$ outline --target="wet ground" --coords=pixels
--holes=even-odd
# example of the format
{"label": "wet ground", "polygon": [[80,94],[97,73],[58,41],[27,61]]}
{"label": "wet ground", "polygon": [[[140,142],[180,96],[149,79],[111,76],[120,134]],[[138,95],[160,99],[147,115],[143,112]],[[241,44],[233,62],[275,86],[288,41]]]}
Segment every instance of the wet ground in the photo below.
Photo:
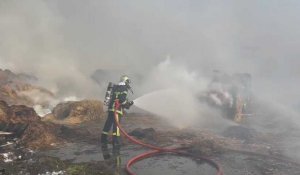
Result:
{"label": "wet ground", "polygon": [[[6,171],[0,174],[25,174],[34,175],[38,174],[45,175],[66,174],[77,175],[88,174],[111,175],[109,174],[121,175],[126,174],[124,167],[129,159],[148,150],[136,145],[134,145],[123,139],[124,145],[122,146],[120,154],[113,155],[111,147],[109,146],[110,158],[105,160],[101,149],[99,141],[102,125],[101,120],[72,127],[68,126],[66,137],[68,138],[65,144],[59,145],[52,149],[33,152],[25,148],[14,149],[11,145],[11,149],[6,149],[2,148],[1,152],[11,152],[15,154],[13,161],[9,162],[5,162],[1,161],[0,167]],[[268,154],[273,151],[269,146],[265,146],[260,142],[253,146],[256,140],[254,133],[248,141],[216,136],[209,132],[204,132],[192,129],[188,130],[177,130],[166,125],[166,123],[158,121],[154,118],[133,115],[122,122],[124,127],[128,131],[132,131],[137,126],[143,128],[151,126],[156,130],[156,136],[150,139],[142,139],[145,141],[156,145],[171,146],[189,145],[192,147],[188,151],[198,156],[208,156],[219,163],[223,169],[225,175],[300,175],[300,167],[298,162],[278,155]],[[133,165],[132,170],[137,174],[150,175],[154,174],[175,175],[191,175],[195,174],[210,175],[215,174],[216,170],[204,162],[187,157],[182,157],[170,154],[166,154],[146,159]],[[20,159],[18,155],[22,155]],[[251,144],[246,143],[251,141]]]}
{"label": "wet ground", "polygon": [[299,164],[294,163],[287,161],[276,159],[276,158],[259,155],[251,154],[236,152],[227,152],[219,156],[220,162],[224,170],[224,174],[239,175],[299,175],[300,173],[300,169]]}
{"label": "wet ground", "polygon": [[[300,175],[300,169],[299,164],[263,155],[233,151],[229,151],[213,157],[211,157],[222,165],[224,174],[231,175]],[[48,151],[42,153],[48,156],[60,158],[62,160],[67,160],[73,163],[80,163],[97,162],[100,164],[107,164],[113,172],[121,175],[126,174],[124,167],[125,167],[127,161],[134,156],[146,151],[139,146],[131,145],[123,147],[119,157],[110,157],[112,159],[104,160],[101,150],[98,145],[93,145],[79,144],[75,144],[68,144],[67,146],[57,149]],[[149,175],[155,174],[176,175],[195,175],[193,174],[209,175],[216,174],[216,170],[212,167],[204,162],[187,157],[182,157],[170,154],[157,155],[159,156],[149,158],[135,164],[132,168],[133,171],[138,174]],[[117,164],[118,160],[120,164]]]}
{"label": "wet ground", "polygon": [[185,157],[181,157],[174,155],[159,155],[161,156],[154,157],[138,163],[133,167],[134,172],[138,174],[152,175],[153,174],[161,174],[188,175],[192,175],[199,174],[208,175],[216,174],[216,170],[212,167],[209,165],[205,163],[193,160],[190,158]]}
{"label": "wet ground", "polygon": [[[126,174],[124,167],[129,159],[148,150],[135,145],[129,145],[122,148],[120,155],[116,156],[111,153],[111,159],[104,160],[102,151],[98,145],[91,145],[85,144],[73,143],[57,149],[44,152],[42,154],[52,157],[56,157],[62,159],[60,160],[69,161],[73,163],[78,163],[99,162],[100,164],[106,162],[109,166],[114,167],[116,172],[120,174]],[[131,169],[138,174],[150,175],[155,174],[165,174],[180,175],[184,174],[189,175],[197,174],[199,172],[204,175],[208,175],[215,174],[216,170],[209,165],[203,162],[187,157],[182,157],[170,154],[163,154],[155,157],[149,158],[135,164]],[[113,151],[110,148],[109,150],[111,152]]]}

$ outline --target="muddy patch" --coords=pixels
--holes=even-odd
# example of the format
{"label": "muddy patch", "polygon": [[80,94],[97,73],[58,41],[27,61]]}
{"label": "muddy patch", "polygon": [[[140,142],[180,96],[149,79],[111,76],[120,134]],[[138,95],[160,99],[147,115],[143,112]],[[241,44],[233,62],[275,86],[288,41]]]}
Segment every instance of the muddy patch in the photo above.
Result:
{"label": "muddy patch", "polygon": [[285,174],[292,175],[296,175],[300,174],[300,170],[299,165],[296,164],[288,161],[281,160],[274,158],[266,156],[258,155],[249,153],[231,152],[231,151],[223,154],[219,157],[219,161],[221,164],[223,168],[224,172],[224,174],[237,175],[245,174],[250,175],[281,175]]}
{"label": "muddy patch", "polygon": [[202,175],[212,175],[216,174],[216,170],[212,167],[204,162],[187,157],[182,157],[174,155],[164,154],[166,155],[161,155],[144,160],[135,164],[132,169],[138,174],[149,175],[155,174],[178,175],[192,175],[199,174],[200,171]]}

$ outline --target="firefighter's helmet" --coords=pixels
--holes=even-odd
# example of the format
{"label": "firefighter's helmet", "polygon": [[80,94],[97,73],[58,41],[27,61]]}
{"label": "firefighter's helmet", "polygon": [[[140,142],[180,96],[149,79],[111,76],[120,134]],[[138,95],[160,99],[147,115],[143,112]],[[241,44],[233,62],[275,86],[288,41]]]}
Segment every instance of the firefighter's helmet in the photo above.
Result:
{"label": "firefighter's helmet", "polygon": [[130,78],[126,75],[123,75],[122,77],[121,75],[120,82],[127,84],[125,85],[129,85],[131,82]]}

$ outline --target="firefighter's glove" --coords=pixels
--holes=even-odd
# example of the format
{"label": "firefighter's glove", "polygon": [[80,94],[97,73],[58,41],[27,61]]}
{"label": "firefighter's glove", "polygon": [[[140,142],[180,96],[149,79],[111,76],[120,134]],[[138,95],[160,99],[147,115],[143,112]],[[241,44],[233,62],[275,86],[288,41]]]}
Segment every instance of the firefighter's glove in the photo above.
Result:
{"label": "firefighter's glove", "polygon": [[132,101],[131,101],[129,102],[129,106],[131,106],[135,103]]}
{"label": "firefighter's glove", "polygon": [[128,109],[135,103],[132,101],[127,102],[124,106],[124,108]]}

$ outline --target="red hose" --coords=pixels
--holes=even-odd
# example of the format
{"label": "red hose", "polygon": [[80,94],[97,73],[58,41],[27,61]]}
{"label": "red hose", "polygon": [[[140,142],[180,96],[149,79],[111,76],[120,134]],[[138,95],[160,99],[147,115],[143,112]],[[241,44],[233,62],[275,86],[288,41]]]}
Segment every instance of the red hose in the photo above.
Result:
{"label": "red hose", "polygon": [[[194,157],[200,159],[201,159],[209,164],[215,168],[216,168],[217,172],[217,174],[215,175],[223,175],[223,173],[222,169],[219,164],[212,160],[208,158],[200,156],[196,156],[192,154],[185,152],[182,151],[183,148],[163,148],[156,146],[144,143],[127,134],[127,132],[123,129],[118,121],[119,121],[118,118],[117,110],[115,110],[115,122],[122,134],[124,134],[127,139],[134,143],[142,146],[148,148],[153,149],[153,151],[150,151],[139,155],[129,160],[126,165],[126,170],[129,175],[137,175],[131,170],[130,166],[139,161],[144,159],[148,158],[157,154],[167,153],[171,153],[178,154],[184,156]],[[115,103],[115,109],[119,109],[120,108],[120,104],[118,100],[116,100]]]}

